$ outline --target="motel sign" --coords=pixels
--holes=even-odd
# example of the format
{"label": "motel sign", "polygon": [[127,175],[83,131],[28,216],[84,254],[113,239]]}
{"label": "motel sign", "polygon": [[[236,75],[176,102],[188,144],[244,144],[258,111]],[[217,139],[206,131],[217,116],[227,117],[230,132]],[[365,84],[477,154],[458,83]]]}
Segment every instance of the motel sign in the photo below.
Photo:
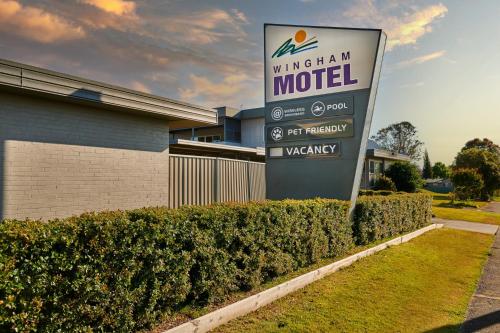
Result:
{"label": "motel sign", "polygon": [[301,199],[318,197],[344,199],[354,201],[358,193],[369,132],[386,38],[384,33],[377,29],[358,29],[266,24],[264,28],[265,48],[266,189],[268,199],[283,199],[288,198]]}

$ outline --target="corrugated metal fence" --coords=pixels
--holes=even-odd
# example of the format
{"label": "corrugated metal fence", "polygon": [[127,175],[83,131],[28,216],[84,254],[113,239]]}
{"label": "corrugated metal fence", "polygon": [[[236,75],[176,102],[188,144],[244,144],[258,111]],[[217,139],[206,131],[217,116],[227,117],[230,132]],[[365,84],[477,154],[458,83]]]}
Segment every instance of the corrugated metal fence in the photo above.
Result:
{"label": "corrugated metal fence", "polygon": [[169,162],[169,173],[170,177],[169,188],[169,206],[173,208],[185,205],[204,205],[216,202],[225,202],[229,201],[244,202],[251,200],[265,200],[265,163],[219,158],[170,154]]}

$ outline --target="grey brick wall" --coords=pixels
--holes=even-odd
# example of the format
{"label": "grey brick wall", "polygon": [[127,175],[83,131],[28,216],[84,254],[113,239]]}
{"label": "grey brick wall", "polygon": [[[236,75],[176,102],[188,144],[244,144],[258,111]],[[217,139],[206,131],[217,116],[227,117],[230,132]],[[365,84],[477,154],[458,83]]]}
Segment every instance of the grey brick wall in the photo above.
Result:
{"label": "grey brick wall", "polygon": [[47,219],[55,217],[63,217],[87,211],[97,211],[111,209],[124,209],[168,204],[168,121],[58,101],[0,92],[0,218],[36,218]]}

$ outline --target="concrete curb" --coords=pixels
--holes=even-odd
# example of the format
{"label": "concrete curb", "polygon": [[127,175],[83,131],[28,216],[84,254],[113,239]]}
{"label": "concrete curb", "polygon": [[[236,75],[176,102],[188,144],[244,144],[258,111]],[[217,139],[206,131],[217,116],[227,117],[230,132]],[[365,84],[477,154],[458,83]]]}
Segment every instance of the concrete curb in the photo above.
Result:
{"label": "concrete curb", "polygon": [[161,333],[200,333],[207,332],[238,317],[242,316],[254,311],[307,285],[352,264],[362,258],[369,256],[392,246],[401,244],[421,235],[428,231],[442,227],[442,224],[432,224],[428,226],[378,245],[305,274],[259,293],[224,307],[193,320],[163,332]]}

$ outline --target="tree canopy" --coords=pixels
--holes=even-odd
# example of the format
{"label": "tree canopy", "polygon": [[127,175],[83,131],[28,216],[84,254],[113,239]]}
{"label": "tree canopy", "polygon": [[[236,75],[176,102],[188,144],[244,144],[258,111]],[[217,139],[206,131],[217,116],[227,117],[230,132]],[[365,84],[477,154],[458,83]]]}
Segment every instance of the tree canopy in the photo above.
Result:
{"label": "tree canopy", "polygon": [[408,162],[403,162],[399,161],[390,165],[389,168],[385,171],[385,175],[389,177],[394,183],[398,191],[415,192],[422,184],[421,177],[417,167],[413,164]]}
{"label": "tree canopy", "polygon": [[478,173],[476,169],[462,168],[455,169],[451,177],[453,183],[455,187],[455,194],[458,199],[463,200],[477,199],[481,197],[484,184],[482,176]]}
{"label": "tree canopy", "polygon": [[487,199],[494,194],[495,190],[500,189],[500,161],[499,156],[486,149],[478,148],[471,148],[460,151],[455,158],[455,169],[465,168],[474,169],[482,176],[484,183],[481,195],[483,199]]}
{"label": "tree canopy", "polygon": [[436,162],[432,168],[433,177],[437,178],[448,179],[449,179],[451,174],[450,171],[450,170],[444,163],[440,162]]}
{"label": "tree canopy", "polygon": [[427,150],[425,150],[423,164],[422,178],[427,179],[433,178],[433,175],[431,163]]}
{"label": "tree canopy", "polygon": [[416,127],[407,121],[392,124],[385,128],[379,130],[376,135],[372,136],[371,139],[377,142],[377,144],[383,148],[392,152],[409,155],[414,161],[419,160],[421,155],[421,148],[423,144],[418,138]]}
{"label": "tree canopy", "polygon": [[500,147],[492,141],[487,138],[483,138],[481,141],[478,137],[474,139],[470,140],[466,143],[462,149],[462,151],[464,151],[471,148],[475,148],[488,151],[498,156],[500,156]]}

